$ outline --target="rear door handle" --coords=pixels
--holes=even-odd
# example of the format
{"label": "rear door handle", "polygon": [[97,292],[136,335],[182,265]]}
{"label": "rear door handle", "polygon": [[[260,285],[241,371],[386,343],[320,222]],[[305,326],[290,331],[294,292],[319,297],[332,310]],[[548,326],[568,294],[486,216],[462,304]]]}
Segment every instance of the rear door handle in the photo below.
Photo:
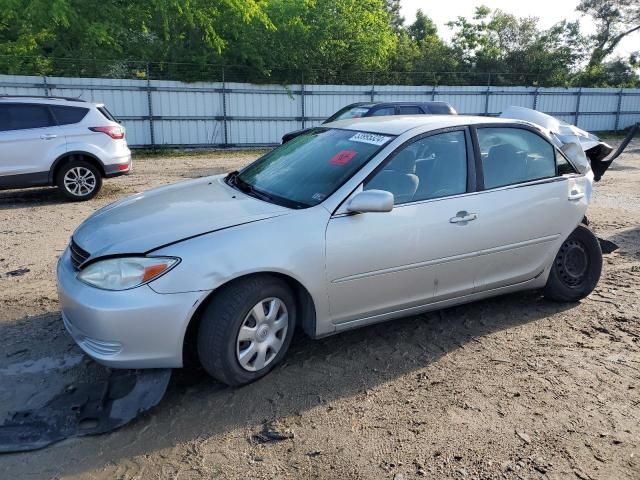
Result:
{"label": "rear door handle", "polygon": [[55,134],[44,134],[39,137],[44,140],[49,140],[57,138],[57,135]]}
{"label": "rear door handle", "polygon": [[572,190],[567,198],[571,201],[579,200],[583,198],[585,195],[585,193],[577,190]]}
{"label": "rear door handle", "polygon": [[450,223],[460,223],[465,224],[470,221],[472,221],[478,218],[478,215],[475,213],[470,213],[466,211],[460,211],[453,217],[449,219]]}

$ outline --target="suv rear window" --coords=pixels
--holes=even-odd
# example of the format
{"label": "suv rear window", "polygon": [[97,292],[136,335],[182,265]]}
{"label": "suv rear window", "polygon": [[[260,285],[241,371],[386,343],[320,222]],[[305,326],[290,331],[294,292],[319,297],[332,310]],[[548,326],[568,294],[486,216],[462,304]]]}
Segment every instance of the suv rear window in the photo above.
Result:
{"label": "suv rear window", "polygon": [[0,131],[6,131],[28,129],[48,127],[56,125],[47,106],[35,104],[3,104],[0,104]]}
{"label": "suv rear window", "polygon": [[51,108],[58,124],[59,125],[65,125],[74,124],[80,122],[87,114],[89,110],[88,108],[75,107],[63,106],[51,106]]}

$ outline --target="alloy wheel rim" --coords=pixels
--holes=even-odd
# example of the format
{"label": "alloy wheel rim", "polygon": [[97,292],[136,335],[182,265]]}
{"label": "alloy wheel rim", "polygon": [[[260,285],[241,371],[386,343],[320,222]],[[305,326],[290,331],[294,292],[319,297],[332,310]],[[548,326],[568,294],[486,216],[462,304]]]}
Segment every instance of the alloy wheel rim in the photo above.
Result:
{"label": "alloy wheel rim", "polygon": [[570,288],[577,288],[581,286],[586,279],[589,266],[589,258],[585,247],[581,242],[574,240],[567,240],[561,247],[556,260],[557,271],[562,282]]}
{"label": "alloy wheel rim", "polygon": [[73,167],[64,175],[64,184],[67,191],[76,196],[82,196],[90,194],[96,187],[97,180],[93,172],[87,168],[83,167]]}
{"label": "alloy wheel rim", "polygon": [[270,297],[259,301],[248,313],[242,323],[238,332],[236,343],[236,357],[241,367],[245,370],[253,372],[261,370],[271,364],[282,348],[288,329],[288,312],[285,304],[280,298]]}

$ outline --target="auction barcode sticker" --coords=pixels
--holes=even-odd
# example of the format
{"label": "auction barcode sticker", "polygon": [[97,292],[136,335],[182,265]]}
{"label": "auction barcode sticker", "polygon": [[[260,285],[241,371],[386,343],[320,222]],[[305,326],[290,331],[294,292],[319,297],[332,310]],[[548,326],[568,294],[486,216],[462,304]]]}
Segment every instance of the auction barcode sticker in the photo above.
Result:
{"label": "auction barcode sticker", "polygon": [[359,132],[353,136],[349,140],[351,141],[371,144],[380,146],[386,143],[391,137],[370,133],[363,132]]}

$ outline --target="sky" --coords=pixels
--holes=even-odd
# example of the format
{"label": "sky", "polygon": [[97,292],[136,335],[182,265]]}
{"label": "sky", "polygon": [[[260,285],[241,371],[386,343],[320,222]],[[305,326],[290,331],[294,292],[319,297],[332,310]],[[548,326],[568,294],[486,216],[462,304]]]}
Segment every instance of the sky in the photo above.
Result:
{"label": "sky", "polygon": [[[499,9],[518,16],[534,16],[540,18],[540,25],[546,29],[562,19],[574,20],[580,18],[583,31],[587,33],[593,32],[593,26],[586,17],[582,17],[574,10],[579,0],[400,0],[401,6],[401,14],[405,19],[405,23],[410,24],[415,20],[415,13],[419,7],[436,22],[440,36],[446,39],[450,39],[451,33],[446,23],[460,16],[472,17],[476,6],[485,5],[492,9]],[[625,39],[616,50],[615,54],[626,56],[634,50],[640,49],[640,30]]]}

